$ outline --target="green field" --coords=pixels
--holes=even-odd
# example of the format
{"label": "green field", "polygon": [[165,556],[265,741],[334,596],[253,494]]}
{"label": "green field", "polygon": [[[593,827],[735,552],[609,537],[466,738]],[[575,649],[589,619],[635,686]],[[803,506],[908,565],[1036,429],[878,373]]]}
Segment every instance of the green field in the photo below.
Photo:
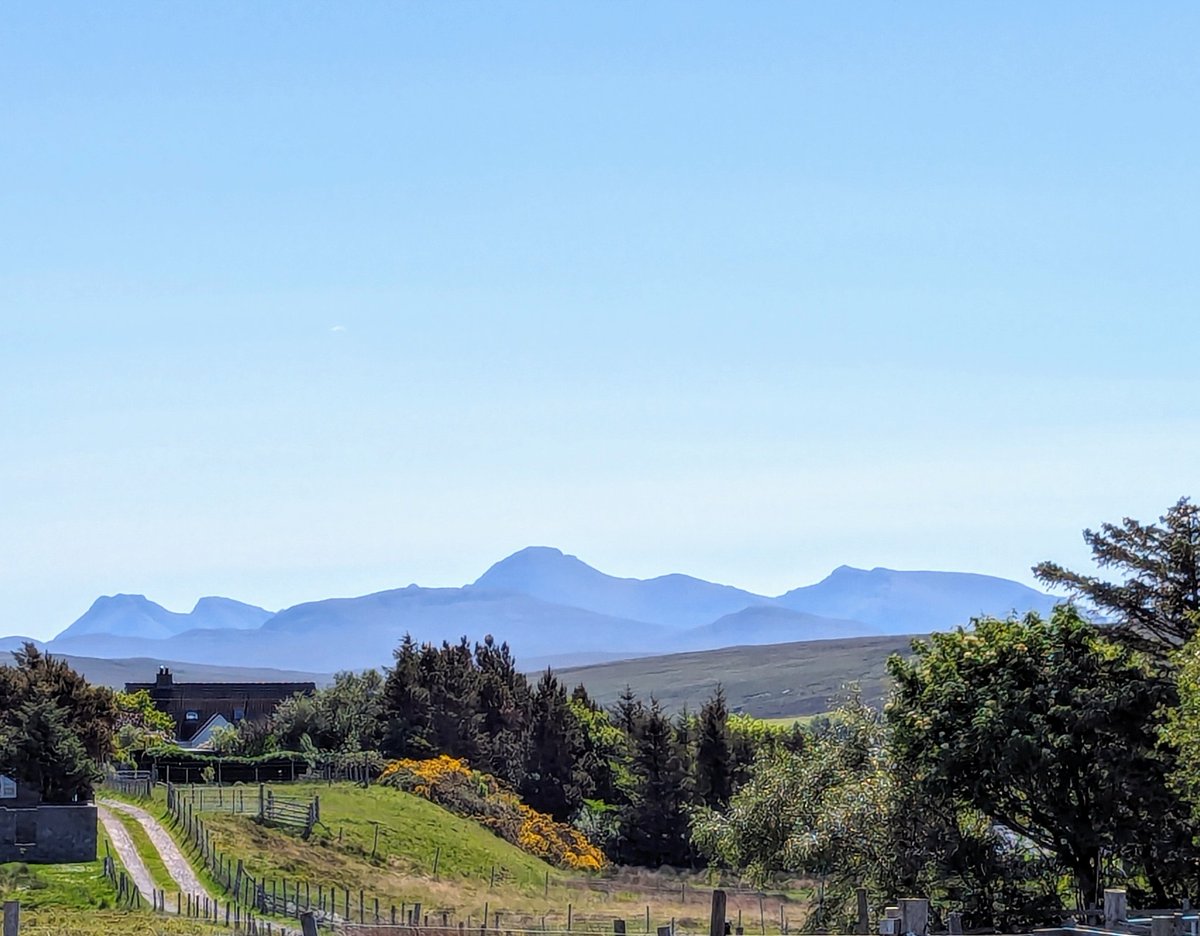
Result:
{"label": "green field", "polygon": [[[611,932],[613,918],[630,920],[630,934],[643,931],[648,909],[652,928],[674,919],[691,929],[704,924],[710,889],[704,875],[628,870],[592,875],[557,870],[496,836],[484,826],[452,814],[421,798],[391,788],[299,783],[268,786],[279,797],[320,797],[321,824],[307,843],[297,833],[259,825],[252,817],[216,810],[214,790],[206,790],[204,820],[217,851],[242,859],[248,872],[281,890],[285,881],[291,893],[298,882],[315,898],[319,890],[337,889],[340,913],[349,888],[352,912],[357,915],[359,892],[363,890],[369,919],[378,897],[382,917],[388,921],[392,905],[399,909],[419,901],[435,923],[446,913],[454,926],[460,921],[478,925],[486,908],[492,922],[497,911],[509,928],[565,928],[569,912],[574,929]],[[805,914],[809,893],[805,888],[767,896],[764,912],[777,933],[780,908],[793,926]],[[758,898],[752,891],[730,887],[730,907],[759,916]],[[165,817],[165,802],[160,788],[150,811]]]}
{"label": "green field", "polygon": [[[0,901],[15,900],[21,904],[21,936],[157,936],[209,936],[219,931],[195,922],[161,917],[148,910],[132,911],[118,908],[115,890],[103,873],[102,860],[72,864],[44,865],[14,863],[0,864]],[[106,838],[102,827],[99,831],[98,851],[101,856],[106,853]]]}
{"label": "green field", "polygon": [[698,709],[719,683],[724,687],[730,710],[762,718],[781,719],[815,715],[830,710],[849,684],[857,682],[867,703],[880,704],[886,692],[886,659],[894,653],[908,654],[913,636],[888,636],[814,641],[726,649],[651,657],[558,670],[558,675],[570,686],[581,682],[599,703],[610,706],[627,685],[643,698],[653,695],[669,710]]}

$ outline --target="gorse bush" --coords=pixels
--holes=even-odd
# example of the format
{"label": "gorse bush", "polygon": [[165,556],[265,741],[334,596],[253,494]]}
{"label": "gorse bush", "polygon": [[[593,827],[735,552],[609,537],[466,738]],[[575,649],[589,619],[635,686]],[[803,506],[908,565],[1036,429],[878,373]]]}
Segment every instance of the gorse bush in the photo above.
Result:
{"label": "gorse bush", "polygon": [[561,867],[573,870],[598,871],[604,866],[604,854],[578,830],[524,804],[516,794],[501,784],[494,776],[473,770],[462,759],[440,755],[429,759],[402,759],[391,762],[383,771],[378,782],[425,798],[456,814],[470,818],[491,829],[495,834],[526,852]]}

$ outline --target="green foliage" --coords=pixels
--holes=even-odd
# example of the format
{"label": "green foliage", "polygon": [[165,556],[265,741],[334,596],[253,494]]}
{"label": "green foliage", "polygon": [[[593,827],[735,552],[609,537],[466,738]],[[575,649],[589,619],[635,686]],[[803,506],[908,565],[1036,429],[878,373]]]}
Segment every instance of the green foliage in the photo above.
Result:
{"label": "green foliage", "polygon": [[728,723],[729,715],[723,690],[719,683],[714,693],[700,710],[695,760],[695,782],[698,801],[709,808],[724,808],[733,792],[735,768],[731,730]]}
{"label": "green foliage", "polygon": [[62,803],[90,797],[93,784],[100,778],[99,763],[111,754],[116,711],[110,690],[90,685],[63,661],[40,652],[33,644],[28,644],[14,654],[15,667],[0,667],[0,771],[38,790],[45,802]]}
{"label": "green foliage", "polygon": [[335,674],[333,683],[311,695],[298,694],[282,702],[273,714],[270,735],[256,733],[254,721],[239,724],[239,737],[233,748],[237,753],[264,753],[274,747],[300,749],[305,736],[316,750],[340,753],[377,750],[382,737],[384,682],[378,671],[371,669],[358,674],[346,671]]}
{"label": "green foliage", "polygon": [[159,710],[146,690],[140,690],[133,693],[115,692],[113,697],[116,710],[114,749],[114,759],[119,762],[132,763],[137,755],[143,753],[147,748],[172,743],[175,732],[175,724],[170,715]]}
{"label": "green foliage", "polygon": [[692,856],[688,826],[688,810],[692,801],[692,787],[687,750],[680,744],[670,720],[657,701],[653,700],[633,726],[631,770],[634,780],[629,803],[624,810],[622,826],[621,858],[628,863],[654,867],[666,864],[680,866],[689,863]]}
{"label": "green foliage", "polygon": [[781,874],[827,874],[835,863],[834,859],[863,840],[858,833],[879,824],[892,789],[889,772],[878,763],[882,755],[882,737],[877,718],[858,702],[843,711],[839,731],[817,736],[803,756],[778,748],[768,749],[757,759],[751,780],[733,796],[727,812],[707,808],[696,811],[692,832],[701,851],[727,866],[742,870],[760,885]]}
{"label": "green foliage", "polygon": [[[586,809],[594,814],[608,814],[607,807],[626,802],[626,793],[633,784],[626,760],[627,750],[626,736],[612,721],[607,713],[592,703],[581,686],[577,688],[569,704],[576,722],[579,726],[582,746],[579,762],[580,767],[592,780],[594,798]],[[601,836],[606,842],[612,836]]]}
{"label": "green foliage", "polygon": [[693,837],[700,850],[716,863],[744,871],[760,886],[779,876],[811,875],[822,881],[822,897],[807,925],[849,932],[855,912],[855,888],[865,886],[881,901],[890,902],[902,894],[923,893],[939,900],[955,900],[972,926],[1000,925],[1013,932],[1038,905],[1037,896],[1023,891],[1031,869],[978,814],[929,797],[896,764],[881,717],[855,694],[798,750],[779,745],[763,747],[748,783],[734,794],[727,810],[698,809],[693,820]]}
{"label": "green foliage", "polygon": [[1081,900],[1097,900],[1102,849],[1119,857],[1131,872],[1142,872],[1155,895],[1164,900],[1172,871],[1157,843],[1170,841],[1174,854],[1186,846],[1174,821],[1180,812],[1166,782],[1170,763],[1156,747],[1161,708],[1174,702],[1171,682],[1156,677],[1133,651],[1108,641],[1072,607],[1061,606],[1047,622],[1032,614],[1021,620],[979,620],[972,631],[960,629],[915,645],[916,655],[909,663],[896,657],[889,665],[897,688],[887,711],[898,763],[913,773],[928,796],[963,803],[1053,856],[1072,873]]}
{"label": "green foliage", "polygon": [[586,796],[593,791],[592,781],[583,767],[584,741],[579,723],[568,700],[565,688],[548,669],[540,679],[531,701],[529,716],[530,734],[520,793],[530,806],[563,822],[577,812]]}
{"label": "green foliage", "polygon": [[1113,637],[1165,664],[1171,652],[1186,644],[1200,628],[1200,507],[1183,497],[1160,518],[1160,523],[1147,525],[1127,517],[1119,524],[1104,523],[1099,531],[1085,530],[1084,538],[1098,567],[1119,569],[1126,575],[1122,582],[1108,582],[1094,576],[1070,571],[1052,562],[1042,562],[1033,569],[1038,578],[1049,586],[1061,587],[1085,601],[1115,623]]}

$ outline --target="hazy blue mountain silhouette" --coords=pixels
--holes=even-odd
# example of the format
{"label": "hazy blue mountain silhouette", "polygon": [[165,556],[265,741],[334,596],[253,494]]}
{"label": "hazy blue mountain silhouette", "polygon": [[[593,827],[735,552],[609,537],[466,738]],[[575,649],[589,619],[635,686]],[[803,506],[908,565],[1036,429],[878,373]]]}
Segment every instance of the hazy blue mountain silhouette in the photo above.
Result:
{"label": "hazy blue mountain silhouette", "polygon": [[973,617],[988,615],[1003,617],[1013,612],[1022,613],[1033,610],[1045,615],[1061,600],[1010,580],[980,574],[930,571],[898,571],[882,568],[866,570],[842,565],[819,583],[789,591],[778,599],[780,606],[823,616],[856,620],[877,628],[880,633],[924,633],[965,625]]}
{"label": "hazy blue mountain silhouette", "polygon": [[142,595],[117,594],[98,598],[84,614],[59,635],[57,639],[100,634],[157,639],[162,639],[191,630],[256,629],[272,617],[272,612],[228,598],[214,597],[201,598],[190,613],[172,612]]}
{"label": "hazy blue mountain silhouette", "polygon": [[590,566],[577,558],[550,547],[528,547],[494,564],[471,587],[512,591],[556,604],[572,606],[611,616],[681,628],[698,627],[754,604],[767,603],[770,599],[730,586],[716,584],[682,574],[671,574],[645,580],[610,576]]}
{"label": "hazy blue mountain silhouette", "polygon": [[10,653],[14,651],[22,649],[25,643],[32,643],[39,647],[45,646],[43,643],[32,638],[20,636],[0,637],[0,654]]}
{"label": "hazy blue mountain silhouette", "polygon": [[726,615],[711,623],[681,634],[678,646],[681,651],[705,650],[744,645],[757,645],[867,636],[883,633],[882,629],[859,621],[826,617],[773,605],[757,605]]}
{"label": "hazy blue mountain silhouette", "polygon": [[601,615],[583,609],[554,605],[518,594],[474,588],[424,588],[413,586],[359,597],[332,599],[306,603],[285,609],[256,630],[193,630],[159,639],[131,638],[112,634],[62,635],[50,647],[64,653],[105,658],[152,655],[221,665],[272,666],[323,671],[386,665],[405,632],[419,641],[456,641],[463,635],[476,642],[489,635],[512,644],[521,658],[564,657],[574,660],[612,654],[630,656],[657,651],[668,645],[669,632],[663,627]]}
{"label": "hazy blue mountain silhouette", "polygon": [[[966,624],[975,615],[1050,610],[1056,599],[1015,582],[986,575],[840,567],[823,581],[773,598],[683,575],[670,575],[644,580],[610,576],[557,549],[537,547],[522,550],[493,565],[473,583],[459,588],[425,588],[415,585],[362,596],[308,602],[272,613],[226,598],[202,598],[188,615],[172,612],[138,594],[99,598],[89,611],[46,646],[53,652],[109,659],[148,657],[219,665],[270,666],[322,672],[385,665],[405,632],[420,641],[482,640],[487,634],[508,643],[524,666],[552,660],[558,665],[723,647],[890,634],[923,633]],[[16,648],[19,638],[4,638],[0,647]]]}

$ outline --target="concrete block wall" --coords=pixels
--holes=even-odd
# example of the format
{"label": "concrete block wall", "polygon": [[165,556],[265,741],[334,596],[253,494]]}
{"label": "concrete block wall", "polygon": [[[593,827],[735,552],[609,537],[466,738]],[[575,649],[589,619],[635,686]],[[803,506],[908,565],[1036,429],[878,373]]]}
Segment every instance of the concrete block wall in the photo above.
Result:
{"label": "concrete block wall", "polygon": [[[97,851],[97,814],[95,805],[42,805],[28,809],[13,809],[0,806],[0,862],[19,861],[44,864],[88,862],[95,860]],[[33,828],[34,835],[22,834],[21,839],[34,839],[17,844],[17,835],[19,827],[23,832]]]}

